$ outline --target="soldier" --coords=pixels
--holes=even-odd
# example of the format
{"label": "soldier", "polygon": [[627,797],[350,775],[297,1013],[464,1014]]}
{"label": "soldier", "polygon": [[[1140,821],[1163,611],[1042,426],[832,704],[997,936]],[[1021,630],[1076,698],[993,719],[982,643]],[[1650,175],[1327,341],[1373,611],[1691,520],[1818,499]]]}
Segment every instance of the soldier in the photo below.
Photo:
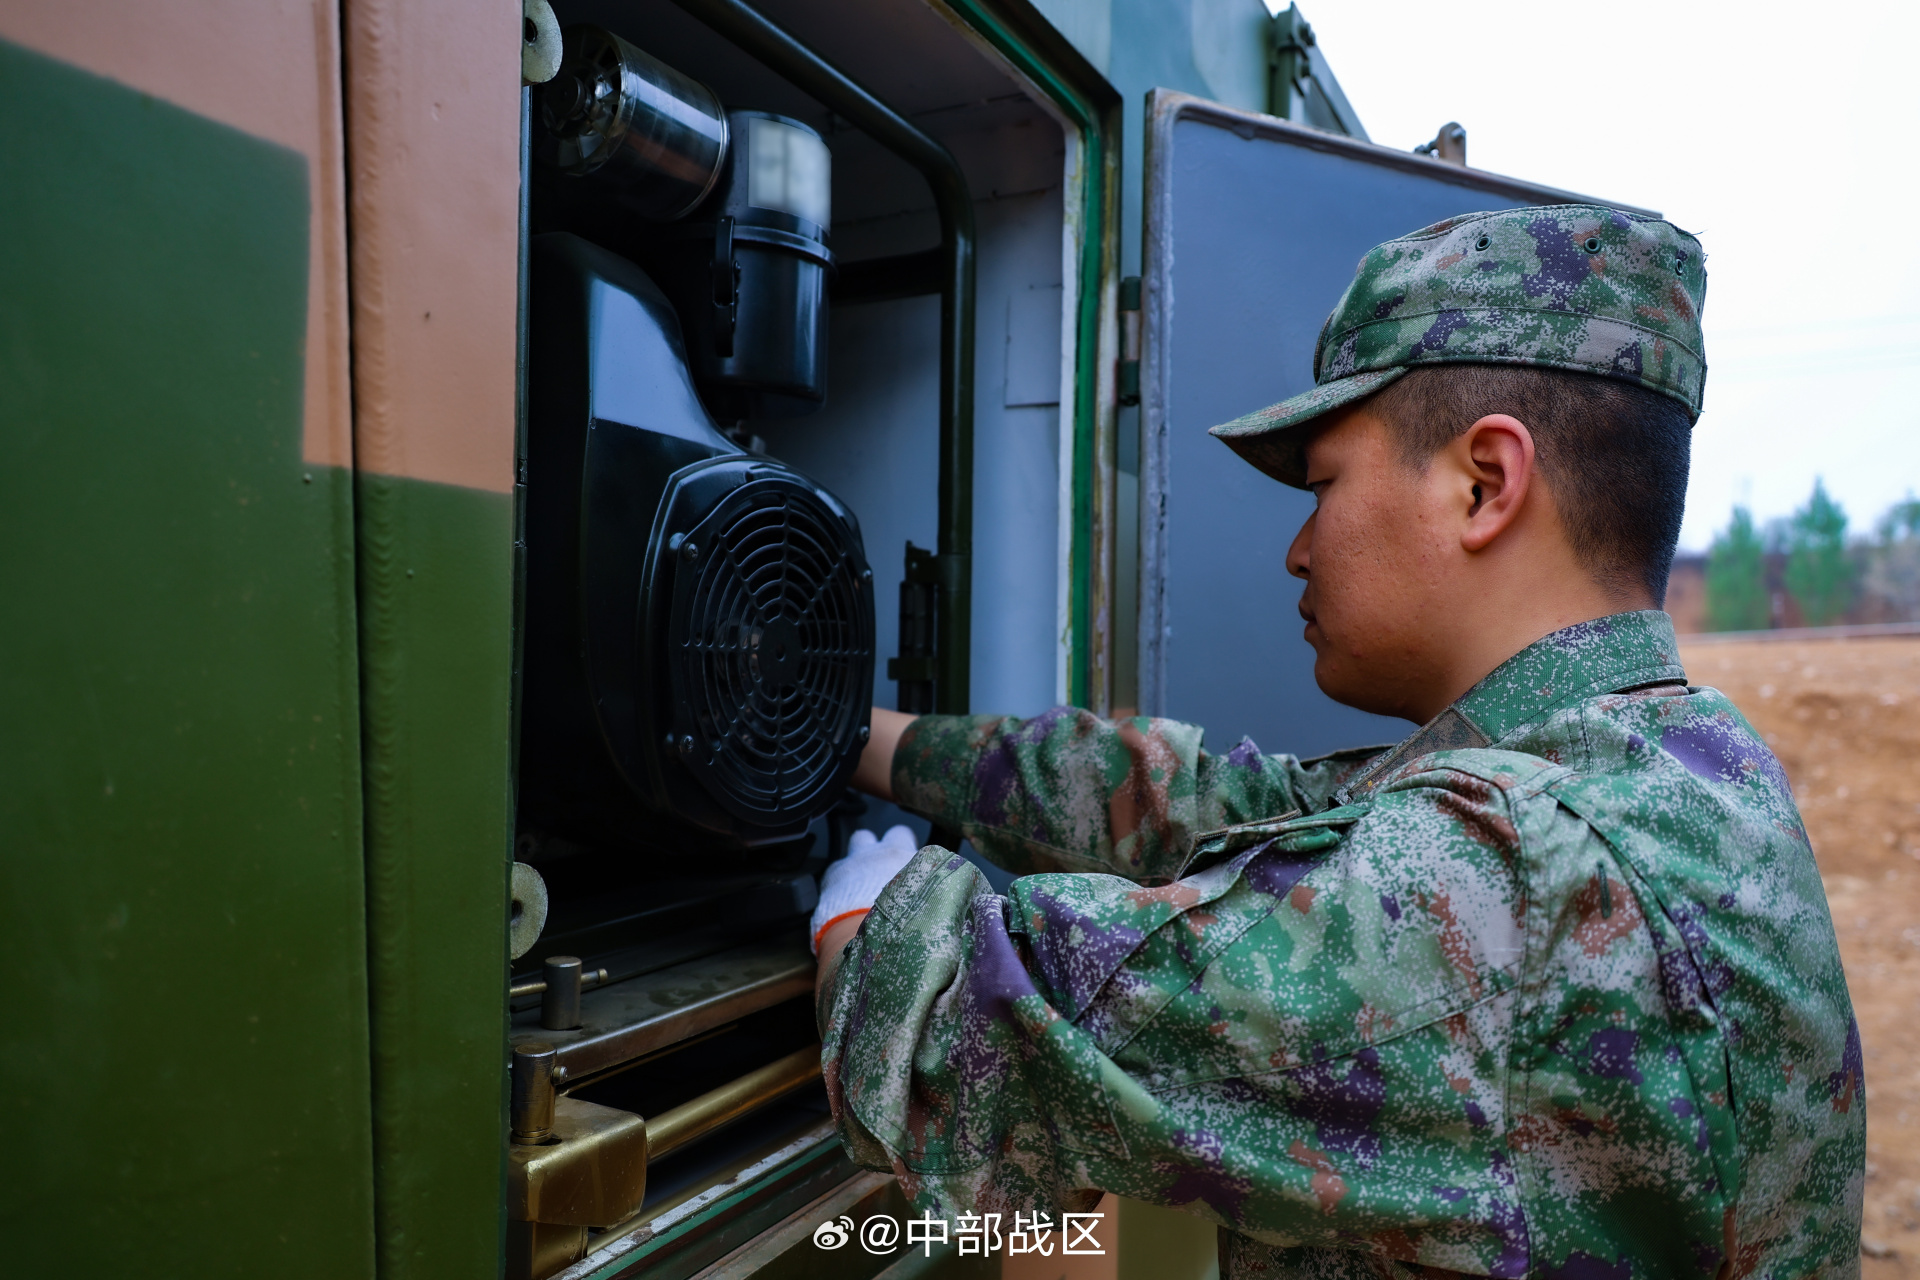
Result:
{"label": "soldier", "polygon": [[[1705,373],[1698,319],[1706,284],[1699,242],[1665,222],[1591,205],[1461,216],[1372,249],[1320,335],[1312,390],[1212,431],[1271,477],[1313,492],[1318,503],[1289,552],[1320,688],[1340,701],[1422,726],[1402,743],[1302,761],[1242,743],[1216,756],[1188,724],[1057,709],[1035,718],[876,715],[858,785],[953,828],[1019,877],[1003,897],[965,860],[894,831],[830,868],[816,925],[826,1080],[845,1145],[860,1165],[894,1171],[916,1206],[940,1214],[1085,1210],[1101,1190],[1186,1209],[1220,1224],[1222,1276],[1802,1277],[1856,1275],[1865,1153],[1861,1051],[1815,860],[1780,764],[1725,696],[1687,684],[1663,602]],[[1249,678],[1257,679],[1262,637],[1246,636]]]}

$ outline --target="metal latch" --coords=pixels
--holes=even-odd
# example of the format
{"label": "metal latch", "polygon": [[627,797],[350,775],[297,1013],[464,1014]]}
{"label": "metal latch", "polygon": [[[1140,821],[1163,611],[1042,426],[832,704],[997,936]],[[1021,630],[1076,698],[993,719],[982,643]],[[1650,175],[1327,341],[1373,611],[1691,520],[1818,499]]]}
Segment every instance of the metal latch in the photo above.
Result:
{"label": "metal latch", "polygon": [[1122,278],[1119,291],[1120,342],[1117,397],[1120,405],[1131,406],[1140,403],[1140,365],[1142,341],[1141,317],[1142,281],[1137,275]]}

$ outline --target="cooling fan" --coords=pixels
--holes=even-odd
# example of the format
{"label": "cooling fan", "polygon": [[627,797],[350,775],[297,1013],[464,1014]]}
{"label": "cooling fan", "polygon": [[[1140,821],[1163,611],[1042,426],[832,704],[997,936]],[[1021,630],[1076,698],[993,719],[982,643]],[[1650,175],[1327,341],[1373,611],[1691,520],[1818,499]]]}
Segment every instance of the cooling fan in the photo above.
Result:
{"label": "cooling fan", "polygon": [[840,798],[867,738],[875,659],[873,588],[856,518],[835,496],[777,460],[744,452],[717,430],[693,386],[674,308],[635,264],[568,234],[535,238],[531,264],[525,603],[520,792],[521,827],[581,842],[686,850],[691,836],[707,848],[769,845],[793,840]]}
{"label": "cooling fan", "polygon": [[[828,495],[777,464],[724,459],[692,467],[675,477],[661,509],[650,593],[652,612],[666,621],[644,663],[666,677],[655,705],[672,709],[660,743],[722,808],[745,822],[806,821],[845,784],[841,769],[849,741],[865,743],[873,673],[872,580],[850,514]],[[661,769],[663,783],[671,790],[672,771]]]}

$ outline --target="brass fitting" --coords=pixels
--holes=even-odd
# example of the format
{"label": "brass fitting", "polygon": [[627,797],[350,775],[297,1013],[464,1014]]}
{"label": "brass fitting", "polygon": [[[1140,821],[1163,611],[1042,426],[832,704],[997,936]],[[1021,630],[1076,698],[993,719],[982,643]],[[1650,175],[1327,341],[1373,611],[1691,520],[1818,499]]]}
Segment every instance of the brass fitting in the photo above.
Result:
{"label": "brass fitting", "polygon": [[613,1226],[639,1212],[646,1190],[647,1132],[644,1120],[638,1115],[563,1096],[555,1099],[549,1092],[551,1129],[543,1143],[516,1143],[508,1148],[508,1243],[507,1280],[540,1280],[578,1259],[585,1251],[588,1228]]}

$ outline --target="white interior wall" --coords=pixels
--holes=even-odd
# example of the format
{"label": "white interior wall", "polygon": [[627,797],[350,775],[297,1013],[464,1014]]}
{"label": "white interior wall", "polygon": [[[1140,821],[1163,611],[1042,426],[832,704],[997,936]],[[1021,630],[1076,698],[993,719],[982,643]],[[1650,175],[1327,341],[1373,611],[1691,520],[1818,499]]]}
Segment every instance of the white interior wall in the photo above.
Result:
{"label": "white interior wall", "polygon": [[[1042,191],[977,202],[978,284],[976,323],[972,705],[978,710],[1033,714],[1054,703],[1061,644],[1057,615],[1059,580],[1059,404],[1062,201],[1058,184]],[[833,490],[857,512],[875,580],[878,646],[883,659],[898,652],[899,589],[906,541],[931,549],[936,539],[938,297],[836,306],[829,327],[829,394],[827,408],[806,418],[754,425],[771,452]],[[876,673],[875,701],[893,707],[898,694],[882,663]]]}

